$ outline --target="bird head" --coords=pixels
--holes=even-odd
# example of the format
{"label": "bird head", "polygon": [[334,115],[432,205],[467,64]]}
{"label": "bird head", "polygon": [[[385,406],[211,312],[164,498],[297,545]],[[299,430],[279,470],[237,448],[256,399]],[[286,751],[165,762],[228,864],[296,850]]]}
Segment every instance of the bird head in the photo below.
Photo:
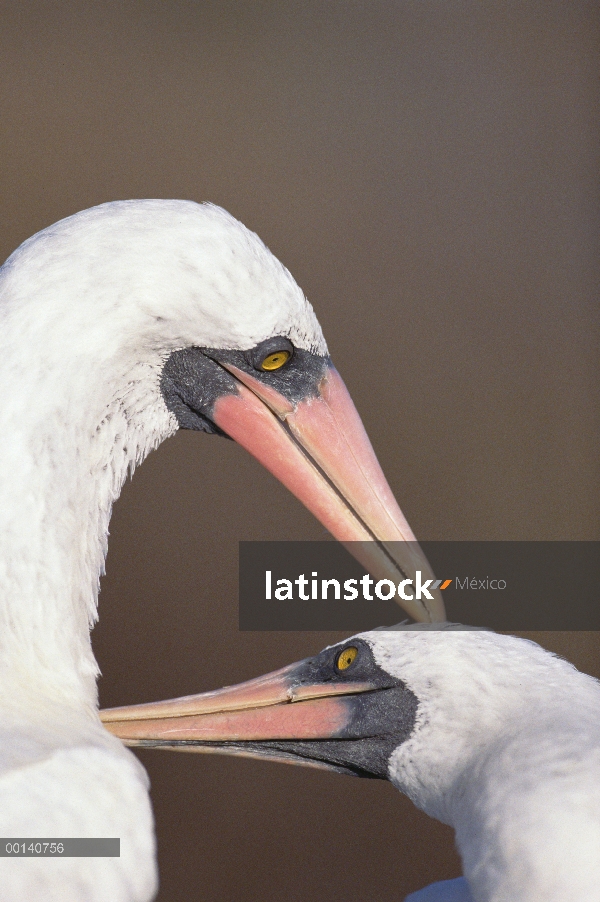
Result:
{"label": "bird head", "polygon": [[[293,278],[257,236],[219,207],[182,201],[142,200],[105,204],[63,220],[25,242],[4,265],[1,287],[5,347],[32,399],[25,414],[38,441],[56,445],[58,435],[79,448],[87,474],[97,472],[99,505],[107,514],[127,471],[178,427],[226,435],[242,445],[295,494],[336,538],[346,543],[374,577],[392,579],[414,578],[417,569],[433,575],[386,481],[346,387],[334,367],[314,311]],[[412,617],[420,622],[444,619],[440,591],[432,589],[433,599],[402,602]],[[50,467],[60,489],[71,482],[79,499],[86,487],[76,486],[64,454]],[[76,410],[78,433],[70,424]],[[17,333],[20,356],[13,350]]]}
{"label": "bird head", "polygon": [[313,657],[236,686],[185,698],[101,711],[105,727],[129,745],[249,756],[327,769],[350,775],[388,779],[429,814],[452,824],[454,806],[490,771],[500,774],[502,760],[510,772],[515,766],[514,746],[540,719],[557,717],[562,687],[567,706],[572,674],[585,681],[572,667],[530,641],[450,624],[418,624],[368,631],[329,647]]}

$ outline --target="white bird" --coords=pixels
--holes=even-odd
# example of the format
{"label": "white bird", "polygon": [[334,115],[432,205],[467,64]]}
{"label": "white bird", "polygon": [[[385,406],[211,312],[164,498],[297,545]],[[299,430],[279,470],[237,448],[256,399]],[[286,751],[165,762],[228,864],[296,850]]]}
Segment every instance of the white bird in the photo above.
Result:
{"label": "white bird", "polygon": [[600,683],[534,643],[514,637],[456,627],[418,626],[369,631],[326,649],[317,656],[240,685],[187,698],[102,712],[108,728],[130,744],[183,750],[240,754],[327,768],[343,773],[388,779],[423,811],[454,828],[465,877],[436,884],[408,897],[415,902],[600,902]]}
{"label": "white bird", "polygon": [[[333,368],[314,312],[289,273],[255,235],[218,207],[179,201],[147,200],[107,204],[70,217],[30,238],[9,259],[0,272],[0,635],[0,837],[121,837],[120,859],[0,859],[0,899],[4,902],[55,900],[62,902],[126,902],[151,899],[156,887],[154,836],[145,772],[124,746],[103,728],[97,714],[96,666],[88,630],[96,619],[98,584],[106,551],[109,516],[127,473],[179,427],[227,434],[248,449],[307,505],[336,538],[374,540],[362,547],[362,559],[373,575],[397,580],[428,566],[413,547],[401,543],[415,539],[388,487],[344,385]],[[430,603],[406,603],[419,621],[444,619],[439,592]]]}

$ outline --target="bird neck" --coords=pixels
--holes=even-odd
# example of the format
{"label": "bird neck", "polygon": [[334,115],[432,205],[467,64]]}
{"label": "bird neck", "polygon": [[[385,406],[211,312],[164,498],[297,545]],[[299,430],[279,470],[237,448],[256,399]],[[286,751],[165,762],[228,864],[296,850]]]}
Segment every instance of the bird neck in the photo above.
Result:
{"label": "bird neck", "polygon": [[176,428],[163,403],[152,375],[123,365],[115,377],[115,367],[94,366],[88,361],[70,361],[60,368],[17,367],[5,359],[0,366],[0,383],[12,387],[0,414],[0,429],[4,439],[0,451],[0,682],[7,692],[33,692],[95,705],[97,667],[91,648],[89,631],[96,619],[99,578],[103,571],[111,509],[128,472]]}
{"label": "bird neck", "polygon": [[593,898],[600,879],[600,862],[598,856],[600,788],[598,766],[600,685],[584,674],[575,674],[569,699],[549,693],[546,711],[532,711],[509,728],[508,733],[487,758],[465,775],[455,790],[452,809],[457,845],[474,897],[484,899],[517,899],[529,902]]}

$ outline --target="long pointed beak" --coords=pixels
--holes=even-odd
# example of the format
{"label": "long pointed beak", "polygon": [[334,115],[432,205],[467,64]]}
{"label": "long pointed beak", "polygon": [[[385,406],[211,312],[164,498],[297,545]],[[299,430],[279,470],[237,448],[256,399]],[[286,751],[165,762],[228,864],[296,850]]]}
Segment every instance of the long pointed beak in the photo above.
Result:
{"label": "long pointed beak", "polygon": [[100,716],[107,730],[130,746],[159,747],[185,751],[217,752],[284,760],[324,767],[330,766],[324,761],[302,760],[280,749],[259,746],[271,740],[331,740],[352,736],[355,717],[353,698],[362,693],[371,692],[378,687],[367,680],[358,681],[322,682],[306,679],[308,659],[266,675],[235,686],[183,698],[141,705],[101,710]]}
{"label": "long pointed beak", "polygon": [[[238,381],[238,392],[221,396],[214,406],[213,419],[222,430],[244,447],[299,498],[302,502],[338,540],[342,542],[376,580],[389,579],[396,583],[404,579],[415,579],[417,569],[428,579],[434,579],[434,575],[392,493],[378,462],[363,425],[342,379],[332,366],[328,366],[315,395],[294,403],[269,386],[231,364],[222,363]],[[446,619],[441,592],[429,589],[433,600],[397,600],[412,618],[421,622],[442,621]]]}

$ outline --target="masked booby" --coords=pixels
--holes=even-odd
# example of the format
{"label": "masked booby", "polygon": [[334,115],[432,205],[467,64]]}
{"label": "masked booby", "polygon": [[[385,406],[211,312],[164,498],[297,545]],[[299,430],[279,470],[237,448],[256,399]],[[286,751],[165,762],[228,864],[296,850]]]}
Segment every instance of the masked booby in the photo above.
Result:
{"label": "masked booby", "polygon": [[[0,859],[0,896],[4,902],[56,899],[66,902],[146,902],[157,888],[153,829],[145,772],[134,758],[98,721],[95,665],[88,631],[96,619],[98,584],[105,556],[111,508],[127,474],[178,427],[228,435],[249,450],[342,541],[370,540],[361,560],[377,578],[403,578],[428,567],[413,546],[399,544],[414,537],[383,476],[353,404],[332,363],[316,315],[292,277],[256,236],[219,207],[182,201],[144,200],[105,204],[70,217],[33,236],[12,254],[0,271],[0,427],[0,837],[121,837],[120,859]],[[435,592],[431,601],[410,603],[409,612],[417,620],[443,620],[441,596]]]}
{"label": "masked booby", "polygon": [[410,902],[592,902],[600,901],[600,683],[530,641],[484,631],[421,625],[360,634],[298,663],[240,685],[182,699],[102,712],[106,727],[130,745],[252,756],[329,769],[343,774],[387,779],[427,814],[453,827],[465,877],[431,886],[410,896]]}

